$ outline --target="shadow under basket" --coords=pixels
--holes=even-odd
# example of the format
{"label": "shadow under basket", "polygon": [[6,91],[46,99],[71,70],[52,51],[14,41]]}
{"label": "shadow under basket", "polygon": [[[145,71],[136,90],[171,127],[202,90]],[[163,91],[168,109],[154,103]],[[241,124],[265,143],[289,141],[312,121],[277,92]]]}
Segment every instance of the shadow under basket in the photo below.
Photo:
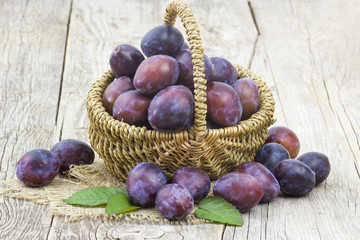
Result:
{"label": "shadow under basket", "polygon": [[89,120],[89,132],[90,144],[104,162],[110,173],[122,181],[126,181],[127,175],[134,166],[142,162],[152,162],[163,169],[169,180],[178,168],[191,165],[198,167],[204,170],[213,181],[228,173],[232,172],[237,165],[243,162],[252,161],[258,148],[264,144],[267,136],[267,128],[275,122],[273,118],[275,105],[271,91],[262,79],[244,67],[234,65],[238,73],[238,78],[250,78],[254,80],[260,92],[261,104],[260,110],[252,115],[250,119],[240,122],[236,126],[217,129],[206,129],[206,82],[204,73],[203,50],[199,31],[191,11],[184,2],[177,0],[170,3],[167,7],[163,24],[173,25],[178,14],[185,28],[192,55],[194,75],[194,125],[190,130],[173,133],[167,133],[154,130],[149,130],[145,127],[137,127],[117,120],[107,113],[103,105],[102,96],[105,88],[115,79],[111,71],[105,72],[102,77],[93,83],[87,97],[87,108]]}

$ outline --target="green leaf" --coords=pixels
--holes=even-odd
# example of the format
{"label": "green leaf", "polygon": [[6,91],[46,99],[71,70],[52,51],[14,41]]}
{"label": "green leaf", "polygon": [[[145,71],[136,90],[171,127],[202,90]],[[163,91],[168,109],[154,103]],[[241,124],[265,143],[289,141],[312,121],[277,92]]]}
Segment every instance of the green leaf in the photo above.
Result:
{"label": "green leaf", "polygon": [[141,207],[134,206],[131,204],[127,196],[123,193],[118,193],[112,196],[111,196],[106,207],[105,213],[108,214],[112,214],[129,212],[140,208]]}
{"label": "green leaf", "polygon": [[221,223],[225,223],[237,226],[241,226],[243,225],[243,221],[241,213],[231,204],[224,200],[224,199],[216,197],[209,197],[200,202],[199,207],[195,212],[197,217],[210,220]]}
{"label": "green leaf", "polygon": [[81,190],[75,193],[67,199],[62,199],[69,204],[74,204],[84,206],[96,206],[104,204],[106,204],[111,196],[115,194],[120,192],[121,193],[126,194],[126,191],[120,188],[102,187],[92,187]]}

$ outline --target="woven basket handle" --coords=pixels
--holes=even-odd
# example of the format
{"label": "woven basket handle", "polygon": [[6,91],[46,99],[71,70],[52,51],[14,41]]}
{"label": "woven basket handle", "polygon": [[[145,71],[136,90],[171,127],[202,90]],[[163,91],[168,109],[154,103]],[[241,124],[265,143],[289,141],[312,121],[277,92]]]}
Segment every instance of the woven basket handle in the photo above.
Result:
{"label": "woven basket handle", "polygon": [[188,7],[186,3],[180,0],[174,0],[168,4],[164,18],[164,24],[172,26],[174,25],[177,15],[179,16],[182,22],[186,32],[187,38],[191,52],[193,67],[194,95],[194,125],[190,132],[190,138],[197,140],[205,136],[206,130],[206,115],[207,111],[206,98],[206,83],[204,71],[204,67],[203,50],[202,43],[199,30],[196,22],[192,12]]}

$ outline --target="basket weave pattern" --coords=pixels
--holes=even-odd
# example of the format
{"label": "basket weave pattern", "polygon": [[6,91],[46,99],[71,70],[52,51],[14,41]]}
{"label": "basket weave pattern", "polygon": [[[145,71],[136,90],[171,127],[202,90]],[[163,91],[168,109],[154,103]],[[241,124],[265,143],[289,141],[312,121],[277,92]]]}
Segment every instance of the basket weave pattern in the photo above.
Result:
{"label": "basket weave pattern", "polygon": [[128,173],[134,166],[141,162],[153,162],[163,169],[167,176],[171,178],[175,171],[181,167],[190,165],[199,167],[206,171],[211,179],[217,179],[223,175],[234,170],[237,165],[243,162],[250,161],[254,158],[256,150],[265,142],[268,127],[274,122],[273,116],[275,103],[271,91],[262,79],[244,67],[234,65],[238,73],[238,78],[251,77],[258,86],[261,100],[261,109],[246,121],[242,121],[236,126],[218,129],[206,129],[206,82],[204,72],[203,49],[199,31],[193,15],[191,11],[183,1],[175,0],[168,5],[164,19],[164,24],[173,25],[178,14],[185,28],[193,60],[194,80],[194,97],[195,101],[194,112],[194,125],[190,130],[173,133],[167,133],[154,130],[148,130],[144,127],[138,127],[116,120],[106,112],[102,102],[102,95],[105,89],[114,78],[111,71],[105,72],[102,77],[93,83],[87,97],[87,106],[89,121],[89,132],[90,144],[104,161],[110,173],[119,179],[125,181]]}

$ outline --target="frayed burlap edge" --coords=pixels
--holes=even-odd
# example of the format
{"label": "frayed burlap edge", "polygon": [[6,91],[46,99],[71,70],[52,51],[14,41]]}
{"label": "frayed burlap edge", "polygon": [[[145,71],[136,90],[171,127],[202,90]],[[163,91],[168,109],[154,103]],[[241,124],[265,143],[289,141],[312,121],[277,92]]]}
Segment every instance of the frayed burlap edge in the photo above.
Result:
{"label": "frayed burlap edge", "polygon": [[177,225],[209,223],[212,221],[197,218],[195,215],[196,205],[190,215],[181,220],[169,220],[161,216],[159,212],[155,208],[143,209],[133,212],[122,214],[105,214],[105,207],[81,207],[68,204],[62,200],[67,198],[76,192],[85,188],[94,186],[117,187],[125,188],[125,183],[121,182],[111,175],[103,162],[97,159],[92,165],[77,166],[73,166],[68,173],[68,177],[58,176],[49,184],[43,187],[37,188],[30,187],[22,183],[16,178],[9,180],[2,181],[3,188],[0,189],[0,194],[13,198],[28,200],[38,204],[49,205],[51,214],[55,216],[64,216],[66,222],[73,222],[85,219],[92,219],[101,218],[104,220],[110,220],[123,221],[135,223],[142,223],[146,222],[150,223],[179,224]]}

